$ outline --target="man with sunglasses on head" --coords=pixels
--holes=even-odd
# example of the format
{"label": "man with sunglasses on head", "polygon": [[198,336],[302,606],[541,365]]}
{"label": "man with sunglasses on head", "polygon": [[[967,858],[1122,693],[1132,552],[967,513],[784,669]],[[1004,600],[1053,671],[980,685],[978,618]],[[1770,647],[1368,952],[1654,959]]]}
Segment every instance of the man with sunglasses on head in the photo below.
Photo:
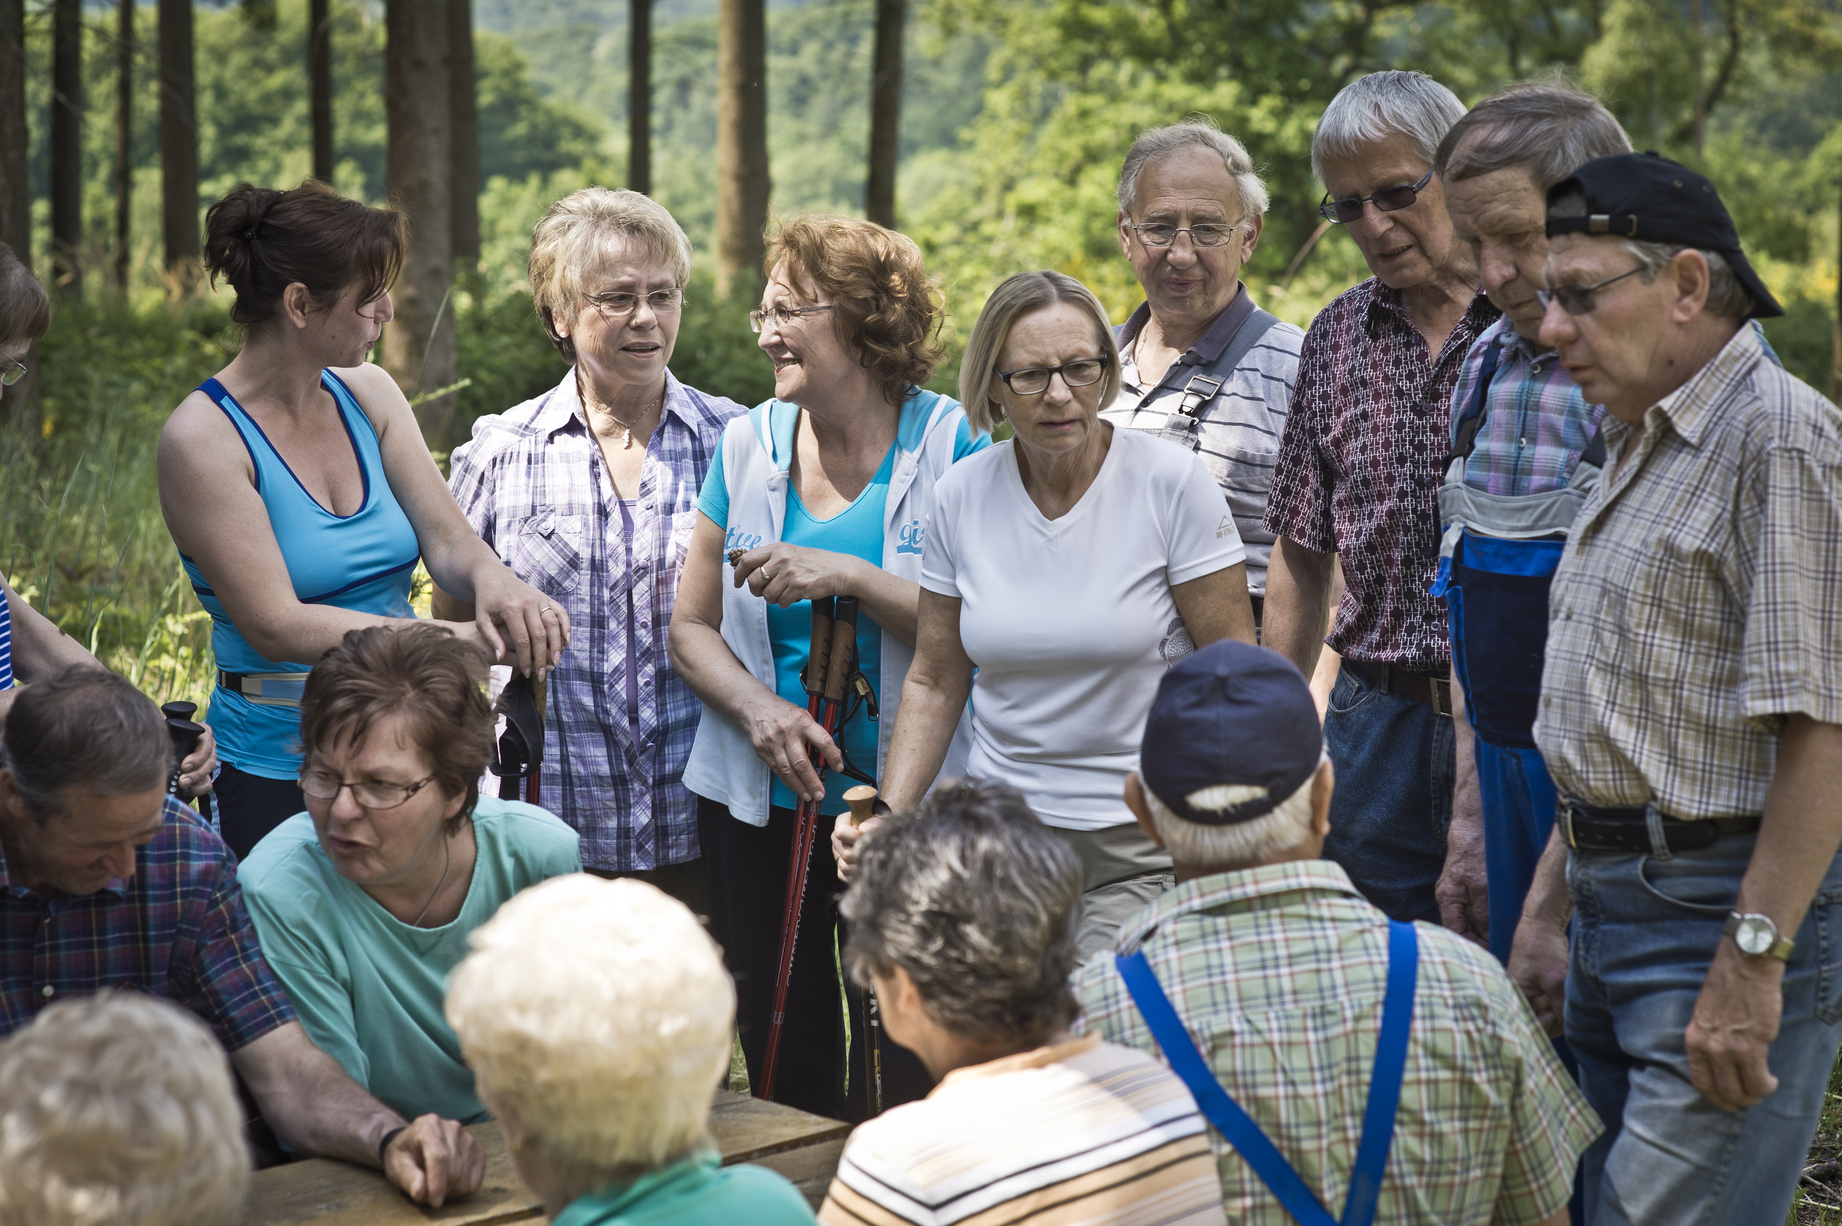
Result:
{"label": "man with sunglasses on head", "polygon": [[1260,621],[1274,536],[1262,523],[1305,333],[1259,308],[1238,276],[1258,244],[1268,203],[1267,189],[1241,143],[1201,118],[1141,133],[1124,160],[1118,187],[1118,237],[1146,299],[1115,332],[1121,355],[1121,395],[1100,415],[1114,424],[1153,432],[1199,454],[1220,486],[1247,551],[1247,581],[1257,627]]}
{"label": "man with sunglasses on head", "polygon": [[[1320,121],[1313,142],[1313,168],[1326,187],[1325,218],[1345,226],[1375,276],[1343,294],[1318,316],[1305,338],[1264,522],[1278,540],[1268,570],[1264,640],[1312,678],[1326,644],[1342,660],[1325,715],[1325,737],[1343,782],[1333,802],[1325,856],[1341,864],[1363,894],[1394,919],[1428,919],[1479,936],[1468,917],[1483,912],[1484,868],[1477,830],[1456,827],[1448,844],[1455,754],[1445,603],[1427,591],[1434,578],[1434,515],[1450,398],[1464,355],[1499,313],[1478,289],[1476,257],[1454,234],[1432,166],[1435,148],[1465,110],[1450,90],[1420,73],[1392,71],[1366,75],[1337,94]],[[1329,638],[1323,636],[1337,563],[1347,584]]]}
{"label": "man with sunglasses on head", "polygon": [[1595,1224],[1783,1221],[1842,1040],[1842,995],[1834,945],[1842,917],[1842,630],[1833,609],[1842,551],[1842,420],[1817,392],[1766,360],[1748,320],[1783,314],[1745,257],[1730,217],[1707,179],[1660,156],[1628,154],[1589,161],[1547,193],[1544,313],[1540,333],[1589,402],[1607,406],[1605,474],[1573,523],[1551,587],[1549,636],[1534,734],[1560,794],[1555,835],[1539,866],[1516,944],[1557,940],[1573,904],[1572,959],[1565,985],[1565,1029],[1587,1096],[1609,1126],[1582,1163],[1587,1220]]}

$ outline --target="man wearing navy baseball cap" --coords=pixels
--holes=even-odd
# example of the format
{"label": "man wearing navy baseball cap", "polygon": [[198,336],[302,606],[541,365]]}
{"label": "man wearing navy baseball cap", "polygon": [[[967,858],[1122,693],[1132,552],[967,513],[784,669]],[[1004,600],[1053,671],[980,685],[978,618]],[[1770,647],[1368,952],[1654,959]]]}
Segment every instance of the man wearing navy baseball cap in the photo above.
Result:
{"label": "man wearing navy baseball cap", "polygon": [[1834,935],[1842,925],[1842,622],[1834,614],[1842,557],[1842,417],[1815,391],[1763,358],[1757,333],[1743,321],[1783,313],[1749,262],[1713,183],[1654,153],[1590,160],[1547,193],[1549,247],[1541,333],[1588,399],[1607,405],[1605,476],[1574,522],[1551,587],[1549,636],[1534,735],[1560,794],[1554,835],[1523,909],[1509,968],[1543,1015],[1564,1019],[1584,1090],[1609,1127],[1583,1163],[1582,1191],[1592,1224],[1784,1221],[1842,1036]]}
{"label": "man wearing navy baseball cap", "polygon": [[[1124,924],[1113,952],[1090,960],[1075,976],[1083,1011],[1073,1028],[1161,1056],[1184,1080],[1210,1120],[1228,1219],[1251,1226],[1313,1221],[1312,1200],[1331,1220],[1388,1222],[1393,1226],[1483,1226],[1494,1221],[1564,1225],[1577,1159],[1601,1129],[1522,996],[1488,952],[1443,927],[1395,923],[1362,896],[1341,866],[1321,858],[1334,782],[1314,702],[1299,670],[1274,651],[1225,640],[1192,653],[1165,674],[1146,724],[1139,772],[1127,778],[1126,800],[1148,835],[1171,852],[1179,884]],[[1408,1110],[1396,1112],[1403,1083],[1410,1087]]]}

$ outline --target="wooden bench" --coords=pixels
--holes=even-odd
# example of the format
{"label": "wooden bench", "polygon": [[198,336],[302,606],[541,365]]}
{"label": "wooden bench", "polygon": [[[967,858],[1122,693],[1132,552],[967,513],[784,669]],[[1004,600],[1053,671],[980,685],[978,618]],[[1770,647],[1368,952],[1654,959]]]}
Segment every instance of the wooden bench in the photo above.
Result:
{"label": "wooden bench", "polygon": [[[480,1193],[437,1210],[414,1205],[376,1171],[334,1160],[312,1159],[255,1173],[242,1220],[245,1226],[413,1226],[428,1223],[473,1226],[542,1221],[543,1206],[516,1175],[499,1124],[488,1122],[468,1128],[488,1154],[485,1176]],[[709,1128],[725,1165],[747,1161],[776,1170],[794,1183],[816,1209],[836,1169],[850,1125],[770,1102],[723,1091],[714,1100]]]}

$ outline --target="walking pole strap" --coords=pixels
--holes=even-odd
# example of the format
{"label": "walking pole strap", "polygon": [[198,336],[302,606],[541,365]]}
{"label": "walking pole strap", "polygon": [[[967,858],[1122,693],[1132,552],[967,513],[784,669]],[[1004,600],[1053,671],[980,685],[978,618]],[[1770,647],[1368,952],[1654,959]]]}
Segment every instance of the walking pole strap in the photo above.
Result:
{"label": "walking pole strap", "polygon": [[[1301,1226],[1340,1226],[1275,1146],[1216,1080],[1163,991],[1142,951],[1114,959],[1128,990],[1172,1068],[1188,1087],[1203,1113]],[[1405,1064],[1417,973],[1417,938],[1412,925],[1391,921],[1389,970],[1381,1030],[1355,1166],[1341,1226],[1371,1226],[1391,1142]]]}

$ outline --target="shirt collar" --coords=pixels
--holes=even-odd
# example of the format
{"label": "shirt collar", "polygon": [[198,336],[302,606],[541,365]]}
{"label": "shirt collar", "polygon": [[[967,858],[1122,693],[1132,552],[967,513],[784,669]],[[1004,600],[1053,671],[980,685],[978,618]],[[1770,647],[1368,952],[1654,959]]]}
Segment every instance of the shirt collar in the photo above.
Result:
{"label": "shirt collar", "polygon": [[[1237,293],[1228,306],[1221,311],[1192,346],[1178,358],[1176,365],[1208,365],[1218,361],[1234,336],[1257,308],[1245,283],[1237,280]],[[1142,302],[1122,327],[1118,342],[1122,349],[1131,345],[1150,318],[1149,302]]]}
{"label": "shirt collar", "polygon": [[[569,427],[573,422],[592,435],[578,392],[576,367],[572,366],[565,374],[533,418],[533,427],[541,433],[548,435]],[[674,416],[693,431],[707,416],[689,391],[668,369],[666,373],[666,389],[663,416]]]}
{"label": "shirt collar", "polygon": [[1260,910],[1271,904],[1262,901],[1284,893],[1327,892],[1363,898],[1340,865],[1322,859],[1299,860],[1216,874],[1189,880],[1167,891],[1121,927],[1115,947],[1117,953],[1130,954],[1152,933],[1165,923],[1184,915],[1239,904],[1241,910]]}
{"label": "shirt collar", "polygon": [[1734,337],[1708,362],[1672,393],[1662,398],[1656,407],[1681,437],[1692,446],[1698,447],[1716,407],[1725,400],[1737,377],[1755,365],[1762,355],[1757,331],[1743,321]]}
{"label": "shirt collar", "polygon": [[[1418,336],[1418,331],[1406,307],[1402,291],[1388,286],[1373,276],[1366,284],[1372,285],[1368,314],[1372,323],[1384,323]],[[1485,327],[1497,321],[1501,314],[1488,298],[1480,285],[1460,322],[1459,327],[1470,324],[1473,337],[1481,334]],[[1436,364],[1440,355],[1431,354],[1431,360]]]}

